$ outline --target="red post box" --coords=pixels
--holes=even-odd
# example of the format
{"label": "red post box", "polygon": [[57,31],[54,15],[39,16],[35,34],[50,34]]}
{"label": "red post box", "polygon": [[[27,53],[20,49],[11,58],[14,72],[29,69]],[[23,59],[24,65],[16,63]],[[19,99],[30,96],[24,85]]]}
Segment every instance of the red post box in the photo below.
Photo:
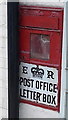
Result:
{"label": "red post box", "polygon": [[19,89],[20,97],[20,102],[22,102],[45,108],[50,109],[57,111],[60,111],[60,101],[61,83],[61,72],[62,48],[62,42],[63,24],[63,9],[61,8],[51,8],[45,7],[27,6],[20,6],[19,9],[19,58],[20,62],[19,71],[20,91]]}

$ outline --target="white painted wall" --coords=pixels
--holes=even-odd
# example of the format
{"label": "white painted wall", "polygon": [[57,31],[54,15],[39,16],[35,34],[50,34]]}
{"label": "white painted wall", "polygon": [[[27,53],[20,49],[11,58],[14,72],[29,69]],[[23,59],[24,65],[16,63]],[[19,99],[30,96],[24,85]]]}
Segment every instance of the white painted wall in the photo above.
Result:
{"label": "white painted wall", "polygon": [[64,5],[64,4],[63,0],[59,1],[61,0],[39,0],[41,1],[37,0],[19,0],[20,5],[21,4],[25,4],[30,5],[28,4],[33,5],[39,5],[46,6],[50,6],[63,7]]}
{"label": "white painted wall", "polygon": [[7,62],[8,58],[7,57],[7,4],[5,0],[0,0],[0,119],[1,120],[1,118],[5,118],[8,117],[8,78],[7,75],[8,77],[7,73],[8,69]]}
{"label": "white painted wall", "polygon": [[39,0],[41,1],[37,0],[19,0],[19,2],[34,2],[32,3],[36,2],[40,3],[39,2],[49,3],[47,2],[51,3],[54,2],[54,3],[58,2],[60,5],[60,2],[65,2],[67,0]]}
{"label": "white painted wall", "polygon": [[[3,3],[4,0],[0,0],[0,119],[1,120],[1,118],[5,118],[8,117],[8,77],[7,73],[8,69],[7,62],[8,59],[7,54],[7,14],[6,16],[7,9],[7,5],[4,1]],[[53,112],[55,111],[48,110],[38,107],[26,104],[20,104],[19,115],[21,119],[23,117],[24,118],[28,117],[27,118],[46,118],[49,117],[47,118],[51,117],[49,118],[53,117],[51,118],[55,117],[59,118],[60,117],[64,117],[65,113],[64,114],[65,110],[64,108],[65,106],[65,102],[62,100],[65,100],[65,88],[64,84],[65,78],[63,79],[62,77],[62,90],[63,88],[62,92],[61,101],[62,102],[61,107],[61,113]],[[33,3],[42,5],[47,6],[59,6],[63,7],[64,5],[64,3],[62,3],[66,0],[40,0],[40,2],[39,4],[39,0],[24,0],[19,0],[20,4],[22,4],[22,1],[25,3],[27,2],[28,5],[28,2],[29,1],[30,3],[31,4],[35,4]],[[65,71],[65,63],[66,65],[65,61],[66,57],[65,50],[66,47],[64,46],[66,45],[65,42],[65,37],[64,35],[63,44],[64,42],[63,51],[63,58],[65,58],[61,61],[63,61],[62,64],[63,66],[62,71],[62,75],[64,78],[66,74]],[[45,2],[45,5],[44,4]]]}
{"label": "white painted wall", "polygon": [[[26,104],[20,103],[19,110],[19,117],[22,118],[64,118],[65,116],[65,109],[66,105],[65,107],[66,101],[65,102],[66,98],[66,69],[65,71],[66,65],[66,35],[65,30],[66,32],[66,27],[65,23],[66,24],[64,20],[63,34],[63,39],[62,54],[62,58],[63,56],[62,61],[62,69],[61,84],[61,95],[60,102],[61,100],[60,105],[60,111],[59,113],[54,111],[49,110],[34,106]],[[40,0],[40,4],[39,1],[39,0],[34,1],[36,0],[19,0],[20,4],[25,4],[30,5],[28,4],[33,5],[31,4],[35,5],[33,4],[38,5],[38,4],[42,5],[44,4],[44,6],[56,6],[60,7],[58,6],[64,7],[64,19],[65,21],[66,19],[66,13],[65,15],[66,11],[65,4],[63,0],[52,0],[52,4],[51,1],[47,0]],[[43,3],[41,3],[42,1]]]}

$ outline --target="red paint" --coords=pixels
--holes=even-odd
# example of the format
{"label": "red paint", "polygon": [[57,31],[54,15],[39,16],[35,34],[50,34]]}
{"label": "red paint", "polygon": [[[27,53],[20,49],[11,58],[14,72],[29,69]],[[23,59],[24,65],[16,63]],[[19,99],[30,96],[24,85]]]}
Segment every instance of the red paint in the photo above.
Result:
{"label": "red paint", "polygon": [[32,6],[34,7],[28,6],[30,7],[26,6],[21,7],[23,6],[21,6],[19,10],[20,14],[19,20],[20,22],[18,23],[22,26],[26,26],[37,27],[45,28],[54,29],[58,29],[56,30],[61,29],[62,29],[62,21],[61,23],[62,19],[62,15],[63,9],[56,8],[58,9],[54,8],[44,8],[44,6],[41,10],[41,7],[36,7]]}
{"label": "red paint", "polygon": [[[63,9],[61,8],[53,8],[49,7],[51,8],[46,7],[24,6],[20,6],[19,9],[19,27],[20,25],[19,30],[19,60],[24,62],[29,63],[41,65],[51,67],[57,68],[58,70],[58,92],[59,90],[58,99],[58,106],[54,107],[49,106],[40,104],[25,100],[21,100],[19,101],[25,103],[30,104],[41,107],[54,110],[59,112],[60,110],[60,98],[61,82],[61,67],[62,51],[62,40],[63,24]],[[49,35],[50,39],[50,59],[48,60],[44,60],[35,58],[31,58],[31,34],[38,34]],[[39,48],[38,43],[37,45],[37,40],[36,42],[36,47]]]}
{"label": "red paint", "polygon": [[[41,63],[41,65],[45,65],[47,63],[51,64],[60,65],[61,51],[61,42],[62,44],[61,37],[61,32],[57,32],[53,31],[53,32],[46,30],[48,31],[42,30],[38,29],[40,30],[36,30],[30,29],[20,28],[19,32],[20,38],[19,40],[20,44],[20,48],[19,48],[22,53],[21,52],[22,57],[23,55],[24,57],[24,61],[27,62],[28,58],[29,56],[30,59],[29,59],[30,64],[31,63],[35,63],[39,64],[40,61]],[[42,34],[51,36],[50,37],[50,59],[46,61],[47,60],[43,60],[34,58],[35,59],[31,58],[30,57],[31,51],[31,46],[30,41],[31,37],[30,39],[30,34],[36,34],[34,33],[38,34]],[[37,45],[37,40],[36,42],[36,47],[39,48],[38,43]],[[26,55],[27,56],[28,56],[25,60],[25,56]],[[24,51],[25,53],[26,54],[24,55]]]}

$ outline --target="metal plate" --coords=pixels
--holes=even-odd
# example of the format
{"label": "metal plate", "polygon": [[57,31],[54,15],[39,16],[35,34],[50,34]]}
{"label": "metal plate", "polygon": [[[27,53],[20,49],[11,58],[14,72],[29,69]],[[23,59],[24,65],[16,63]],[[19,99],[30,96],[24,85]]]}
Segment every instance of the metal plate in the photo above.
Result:
{"label": "metal plate", "polygon": [[38,65],[30,64],[22,62],[20,62],[19,71],[19,84],[20,82],[19,86],[20,84],[19,88],[19,92],[20,98],[25,100],[33,102],[37,104],[41,104],[45,106],[46,104],[49,108],[50,106],[55,107],[59,106],[58,105],[58,70],[55,68],[49,67]]}

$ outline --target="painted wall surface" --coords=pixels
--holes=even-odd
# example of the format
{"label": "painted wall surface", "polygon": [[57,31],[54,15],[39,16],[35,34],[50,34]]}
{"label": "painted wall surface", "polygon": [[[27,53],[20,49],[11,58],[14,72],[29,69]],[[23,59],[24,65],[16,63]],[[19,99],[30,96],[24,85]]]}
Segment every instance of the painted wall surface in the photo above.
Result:
{"label": "painted wall surface", "polygon": [[[8,73],[7,75],[8,71],[8,67],[7,63],[8,59],[7,54],[7,13],[6,15],[7,10],[7,6],[6,2],[3,2],[3,0],[0,0],[0,119],[1,120],[1,118],[5,118],[8,117]],[[66,77],[65,79],[66,74],[65,70],[66,66],[66,53],[65,55],[66,48],[66,44],[64,38],[65,40],[65,34],[64,32],[63,43],[63,53],[62,66],[63,64],[62,73],[62,85],[61,83],[62,88],[60,89],[62,89],[61,100],[61,109],[60,113],[49,110],[34,106],[26,104],[20,104],[19,111],[19,117],[22,118],[22,117],[24,118],[28,117],[26,118],[52,118],[50,117],[54,118],[65,117],[65,108],[64,110],[65,104],[65,81]],[[40,3],[39,2],[39,0],[19,0],[20,3],[21,1],[20,5],[21,3],[22,5],[22,1],[25,2],[32,2],[31,4],[33,4],[35,3],[34,2],[38,2],[36,3],[35,4],[41,4],[44,5],[43,1],[44,3],[45,1],[45,6],[59,6],[63,7],[64,5],[64,3],[62,3],[66,0],[40,0]]]}
{"label": "painted wall surface", "polygon": [[38,3],[38,5],[47,6],[55,6],[60,7],[58,6],[63,7],[64,5],[64,1],[66,0],[39,0],[41,1],[37,0],[19,0],[20,5],[21,4],[25,3],[23,4],[30,4],[35,5],[33,4],[37,5]]}
{"label": "painted wall surface", "polygon": [[[38,107],[27,104],[20,103],[19,108],[19,117],[22,118],[64,118],[65,116],[65,96],[66,94],[65,93],[66,89],[65,91],[66,85],[66,70],[65,72],[66,64],[66,43],[65,34],[65,30],[64,29],[66,29],[65,26],[65,22],[64,22],[63,34],[63,38],[61,39],[63,39],[62,54],[62,68],[61,72],[62,70],[61,79],[61,93],[60,97],[61,95],[60,100],[60,112],[59,113],[54,111],[45,109]],[[34,1],[36,0],[19,0],[20,4],[24,4],[22,3],[29,5],[27,4],[34,5],[34,4],[37,5],[39,4],[43,6],[44,3],[44,6],[56,6],[60,7],[58,6],[65,7],[64,1],[62,0],[57,0],[53,1],[55,0],[49,1],[50,0],[44,1],[46,0],[40,0],[40,4],[39,1],[39,0]],[[67,9],[64,8],[64,12],[67,12],[65,10]],[[65,18],[65,13],[64,15],[64,20]],[[65,79],[64,77],[65,75]]]}
{"label": "painted wall surface", "polygon": [[[44,3],[49,2],[55,2],[53,3],[58,2],[65,2],[65,0],[40,0],[42,1],[36,0],[36,2],[46,2]],[[20,0],[18,1],[21,2],[28,2],[28,0],[23,0],[24,1]],[[35,0],[29,0],[31,2],[35,2]]]}
{"label": "painted wall surface", "polygon": [[8,61],[7,54],[7,4],[5,0],[1,0],[0,2],[0,120],[1,120],[1,118],[5,118],[8,117],[8,76],[7,78],[8,74],[7,76],[8,69],[7,62]]}

